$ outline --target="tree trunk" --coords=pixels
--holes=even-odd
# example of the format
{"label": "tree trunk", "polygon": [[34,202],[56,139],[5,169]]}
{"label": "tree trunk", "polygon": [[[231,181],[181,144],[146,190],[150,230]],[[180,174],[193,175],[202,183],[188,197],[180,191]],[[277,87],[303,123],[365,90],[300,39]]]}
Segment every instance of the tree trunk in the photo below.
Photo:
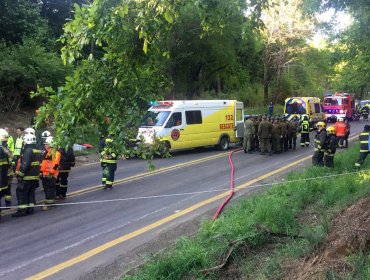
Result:
{"label": "tree trunk", "polygon": [[267,105],[268,103],[269,82],[269,76],[268,78],[269,68],[270,46],[266,44],[266,48],[264,54],[264,77],[263,82],[264,100],[264,104]]}
{"label": "tree trunk", "polygon": [[281,73],[281,67],[280,62],[277,68],[277,71],[275,79],[275,86],[272,99],[274,104],[276,104],[277,100],[277,98],[280,94],[280,89]]}

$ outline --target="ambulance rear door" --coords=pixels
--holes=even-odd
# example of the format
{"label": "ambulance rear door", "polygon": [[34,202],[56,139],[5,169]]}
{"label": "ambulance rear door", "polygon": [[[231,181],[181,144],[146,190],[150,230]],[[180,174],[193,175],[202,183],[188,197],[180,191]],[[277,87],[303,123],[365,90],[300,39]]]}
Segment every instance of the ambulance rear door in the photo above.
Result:
{"label": "ambulance rear door", "polygon": [[234,125],[236,129],[236,137],[239,138],[243,138],[244,136],[244,107],[243,102],[236,102],[234,112]]}

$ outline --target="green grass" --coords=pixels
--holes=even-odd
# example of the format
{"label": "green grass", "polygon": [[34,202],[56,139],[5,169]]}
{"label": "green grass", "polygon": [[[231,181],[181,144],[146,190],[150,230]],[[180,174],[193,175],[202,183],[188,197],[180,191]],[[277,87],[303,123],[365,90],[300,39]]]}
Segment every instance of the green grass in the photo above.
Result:
{"label": "green grass", "polygon": [[[258,228],[263,228],[273,232],[285,233],[292,236],[303,235],[304,239],[296,239],[292,237],[288,242],[284,242],[262,257],[258,255],[248,257],[248,262],[243,259],[243,250],[235,250],[241,257],[235,259],[240,262],[240,273],[248,275],[248,279],[271,279],[280,274],[282,261],[288,258],[296,258],[308,253],[325,238],[330,222],[334,215],[349,204],[370,193],[370,173],[366,171],[338,177],[304,180],[308,178],[322,177],[331,174],[345,174],[351,172],[358,153],[358,144],[347,151],[336,155],[334,169],[311,167],[300,173],[292,173],[287,175],[287,181],[294,181],[274,186],[261,195],[257,195],[245,198],[230,206],[215,222],[205,222],[195,238],[182,238],[176,246],[151,259],[137,271],[135,275],[128,275],[124,279],[136,280],[143,279],[181,279],[189,276],[193,279],[217,279],[217,273],[206,276],[198,270],[218,265],[221,261],[220,256],[226,253],[231,242],[237,240],[243,240],[243,246],[252,250],[262,249],[268,244],[269,236]],[[300,224],[297,218],[305,209],[315,214],[316,220],[304,225]],[[362,275],[368,275],[368,269],[360,268]],[[368,169],[368,163],[363,167]]]}

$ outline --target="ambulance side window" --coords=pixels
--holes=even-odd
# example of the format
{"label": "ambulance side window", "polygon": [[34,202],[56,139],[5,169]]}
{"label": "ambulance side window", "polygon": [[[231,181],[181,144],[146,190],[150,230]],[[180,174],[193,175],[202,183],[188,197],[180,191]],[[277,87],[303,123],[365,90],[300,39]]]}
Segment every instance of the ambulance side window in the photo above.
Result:
{"label": "ambulance side window", "polygon": [[320,104],[319,103],[315,103],[314,105],[315,109],[315,113],[320,113],[321,111]]}
{"label": "ambulance side window", "polygon": [[168,121],[166,125],[166,128],[168,128],[176,126],[180,126],[182,123],[182,113],[180,112],[176,112],[172,114]]}
{"label": "ambulance side window", "polygon": [[187,111],[185,112],[186,118],[186,122],[188,125],[195,124],[201,124],[202,122],[202,118],[201,111],[199,110],[195,111]]}

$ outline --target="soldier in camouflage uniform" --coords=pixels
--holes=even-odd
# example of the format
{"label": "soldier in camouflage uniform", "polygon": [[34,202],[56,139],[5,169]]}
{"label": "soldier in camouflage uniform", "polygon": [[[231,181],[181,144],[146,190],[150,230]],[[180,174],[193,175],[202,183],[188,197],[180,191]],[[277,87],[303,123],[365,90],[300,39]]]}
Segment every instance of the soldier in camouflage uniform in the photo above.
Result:
{"label": "soldier in camouflage uniform", "polygon": [[252,121],[249,116],[247,118],[244,125],[244,131],[243,148],[245,153],[251,153],[252,151],[253,140],[254,130],[254,126]]}
{"label": "soldier in camouflage uniform", "polygon": [[272,125],[271,123],[267,121],[267,116],[263,116],[262,119],[261,123],[259,125],[258,132],[259,142],[260,140],[261,155],[263,155],[267,152],[270,156],[271,154],[271,142],[270,144],[271,138]]}
{"label": "soldier in camouflage uniform", "polygon": [[276,117],[273,123],[272,132],[272,149],[274,153],[281,153],[282,149],[281,142],[283,129],[282,131],[282,123],[280,122],[280,118]]}
{"label": "soldier in camouflage uniform", "polygon": [[260,148],[258,136],[258,130],[260,122],[259,116],[255,116],[254,119],[253,126],[254,124],[254,146],[256,151],[260,151]]}

